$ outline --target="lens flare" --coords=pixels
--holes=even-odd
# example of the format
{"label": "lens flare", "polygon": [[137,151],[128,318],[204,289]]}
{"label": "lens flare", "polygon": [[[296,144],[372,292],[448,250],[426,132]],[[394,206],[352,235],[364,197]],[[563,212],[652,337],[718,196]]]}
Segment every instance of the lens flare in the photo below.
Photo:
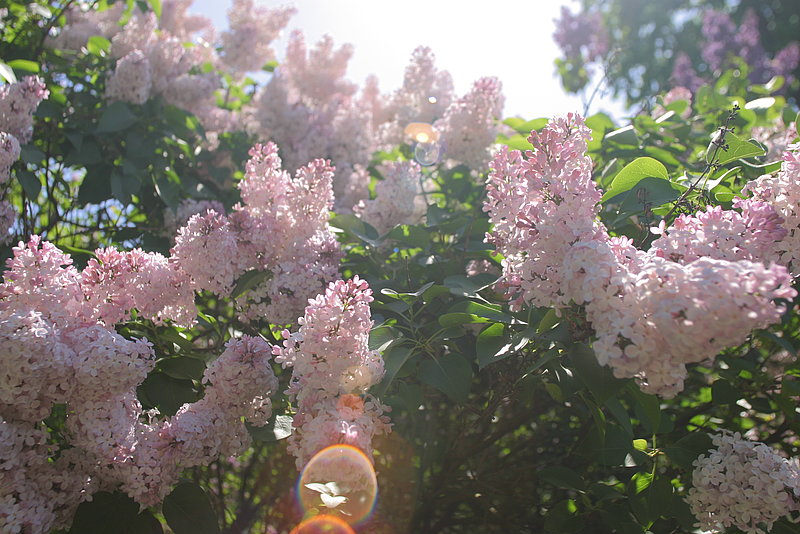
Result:
{"label": "lens flare", "polygon": [[375,472],[371,462],[361,450],[349,445],[332,445],[317,453],[308,463],[301,473],[297,491],[304,512],[316,509],[341,519],[350,524],[357,524],[367,518],[371,513],[377,497],[377,482]]}
{"label": "lens flare", "polygon": [[317,515],[302,522],[292,530],[290,534],[355,534],[355,531],[343,520],[331,515]]}
{"label": "lens flare", "polygon": [[439,135],[437,131],[433,129],[431,124],[419,122],[408,123],[403,132],[414,141],[418,143],[428,143],[438,141]]}
{"label": "lens flare", "polygon": [[435,142],[418,142],[414,149],[414,158],[421,166],[430,166],[435,164],[439,161],[441,154],[441,146]]}

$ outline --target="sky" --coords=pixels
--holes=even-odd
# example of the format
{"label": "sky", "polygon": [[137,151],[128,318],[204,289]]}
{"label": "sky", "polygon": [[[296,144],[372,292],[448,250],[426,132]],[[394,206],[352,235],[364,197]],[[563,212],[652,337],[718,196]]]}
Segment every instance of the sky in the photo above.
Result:
{"label": "sky", "polygon": [[[475,80],[483,76],[497,76],[502,82],[506,100],[504,116],[519,116],[528,119],[558,115],[573,111],[584,111],[581,96],[566,95],[555,74],[554,60],[560,52],[552,37],[561,6],[566,5],[576,10],[574,3],[562,0],[505,0],[497,2],[482,0],[299,0],[280,2],[269,0],[255,0],[267,6],[293,5],[297,10],[280,41],[274,44],[280,59],[289,31],[302,29],[310,46],[325,34],[330,35],[337,46],[348,42],[354,46],[354,54],[349,64],[348,79],[361,84],[370,73],[378,76],[382,93],[389,93],[401,85],[404,70],[414,49],[420,45],[430,46],[436,56],[436,67],[450,71],[458,95],[466,94]],[[211,17],[217,30],[227,28],[227,12],[232,0],[195,0],[191,12]],[[590,113],[605,110],[618,117],[624,114],[622,105],[602,95],[593,101]]]}

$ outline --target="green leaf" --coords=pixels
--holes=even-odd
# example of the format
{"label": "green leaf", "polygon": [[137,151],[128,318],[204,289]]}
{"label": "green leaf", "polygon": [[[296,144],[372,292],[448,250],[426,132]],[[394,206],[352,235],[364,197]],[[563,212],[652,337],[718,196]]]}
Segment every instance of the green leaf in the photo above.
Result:
{"label": "green leaf", "polygon": [[722,405],[734,405],[737,401],[743,397],[743,392],[730,384],[730,383],[723,379],[718,379],[711,385],[713,404]]}
{"label": "green leaf", "polygon": [[482,369],[489,364],[502,358],[497,357],[502,348],[509,342],[510,336],[505,335],[505,326],[499,323],[495,323],[482,330],[478,336],[476,346],[476,350],[479,368]]}
{"label": "green leaf", "polygon": [[204,362],[195,358],[182,356],[172,358],[159,360],[158,365],[159,370],[171,377],[181,380],[200,380],[203,376],[206,367]]}
{"label": "green leaf", "polygon": [[440,325],[446,328],[465,324],[478,323],[486,323],[491,321],[487,319],[474,314],[462,312],[453,312],[451,313],[446,313],[438,317],[438,321]]}
{"label": "green leaf", "polygon": [[667,169],[661,162],[649,157],[640,157],[628,164],[616,175],[609,188],[602,197],[601,203],[619,194],[629,191],[645,178],[661,178],[669,183],[669,175]]}
{"label": "green leaf", "polygon": [[605,135],[605,141],[612,142],[620,145],[631,146],[639,146],[639,140],[633,125],[628,125],[628,126],[612,131]]}
{"label": "green leaf", "polygon": [[1,61],[0,62],[0,76],[9,84],[18,82],[14,73],[12,68],[7,64]]}
{"label": "green leaf", "polygon": [[630,437],[622,428],[611,422],[608,422],[605,427],[605,435],[603,436],[599,429],[595,427],[590,431],[590,439],[587,444],[595,458],[603,464],[610,466],[620,466],[625,464],[626,457],[633,452],[635,452]]}
{"label": "green leaf", "polygon": [[478,336],[476,347],[476,351],[479,368],[480,370],[490,364],[505,358],[524,348],[535,334],[534,330],[529,328],[512,336],[508,334],[501,323],[495,323],[484,329]]}
{"label": "green leaf", "polygon": [[660,408],[660,401],[656,396],[644,393],[635,385],[631,383],[630,391],[633,398],[634,409],[637,417],[648,434],[654,434],[660,430],[662,416]]}
{"label": "green leaf", "polygon": [[199,485],[192,483],[181,483],[164,499],[162,510],[167,523],[175,534],[219,534],[220,530],[212,503],[207,495]]}
{"label": "green leaf", "polygon": [[489,305],[471,301],[465,301],[463,300],[458,302],[448,310],[448,313],[459,312],[474,315],[481,319],[479,322],[499,322],[509,324],[514,324],[519,322],[512,316],[502,312],[500,305]]}
{"label": "green leaf", "polygon": [[156,372],[152,372],[139,387],[140,395],[140,399],[158,408],[161,413],[168,416],[174,415],[183,404],[194,402],[199,398],[194,389],[191,381],[174,379],[164,373]]}
{"label": "green leaf", "polygon": [[181,198],[182,191],[180,179],[174,171],[166,171],[153,173],[154,186],[157,193],[166,206],[174,210],[177,206]]}
{"label": "green leaf", "polygon": [[248,431],[253,439],[260,442],[272,442],[279,441],[288,437],[293,433],[292,416],[280,414],[273,414],[269,421],[264,425],[260,427],[250,424],[246,424]]}
{"label": "green leaf", "polygon": [[351,214],[335,214],[329,221],[330,226],[334,228],[339,229],[373,246],[379,246],[382,241],[376,229],[356,216]]}
{"label": "green leaf", "polygon": [[633,429],[630,416],[618,398],[612,397],[605,401],[604,405],[619,423],[629,436],[633,436]]}
{"label": "green leaf", "polygon": [[462,403],[466,401],[472,384],[472,368],[469,362],[459,354],[451,353],[437,359],[425,360],[420,366],[420,380],[424,383],[442,391],[456,402]]}
{"label": "green leaf", "polygon": [[8,62],[7,64],[15,70],[22,71],[34,74],[38,74],[40,72],[40,68],[39,64],[33,61],[22,59],[16,59]]}
{"label": "green leaf", "polygon": [[610,368],[599,364],[592,348],[585,344],[576,344],[567,349],[576,375],[588,388],[600,406],[627,385],[628,381],[614,377]]}
{"label": "green leaf", "polygon": [[231,298],[237,298],[243,295],[250,290],[254,288],[272,276],[272,272],[268,270],[252,270],[246,272],[240,276],[231,292]]}
{"label": "green leaf", "polygon": [[634,439],[632,443],[633,443],[633,447],[637,450],[642,451],[646,451],[647,449],[647,440],[643,439]]}
{"label": "green leaf", "polygon": [[391,239],[402,245],[414,248],[419,248],[426,249],[431,243],[430,235],[425,229],[420,226],[414,225],[399,225],[394,228],[386,235],[386,239]]}
{"label": "green leaf", "polygon": [[161,0],[148,0],[148,3],[153,11],[156,15],[156,16],[160,18],[162,13],[162,5]]}
{"label": "green leaf", "polygon": [[578,473],[566,467],[560,466],[551,466],[543,469],[537,473],[538,478],[543,481],[547,482],[557,487],[567,489],[572,489],[580,491],[584,490],[586,486],[584,481]]}
{"label": "green leaf", "polygon": [[631,494],[635,495],[640,493],[649,487],[653,480],[653,474],[645,472],[637,472],[631,477],[629,489]]}
{"label": "green leaf", "polygon": [[470,277],[463,275],[454,275],[448,276],[444,279],[443,284],[450,289],[451,293],[457,296],[475,298],[480,290],[485,289],[494,284],[497,280],[499,276],[488,273],[482,273],[475,276]]}
{"label": "green leaf", "polygon": [[[718,164],[722,165],[738,159],[742,159],[750,157],[765,155],[765,151],[759,146],[753,142],[743,140],[731,133],[727,133],[725,137],[725,142],[728,146],[727,150],[723,150],[718,154],[719,158]],[[709,149],[709,153],[713,152]]]}
{"label": "green leaf", "polygon": [[103,57],[108,54],[112,43],[105,37],[99,35],[95,35],[88,38],[86,47],[89,53],[98,57]]}
{"label": "green leaf", "polygon": [[518,150],[522,151],[531,150],[533,147],[528,140],[526,135],[516,134],[507,139],[500,141],[500,144],[504,144],[513,150]]}
{"label": "green leaf", "polygon": [[38,197],[42,187],[41,180],[32,172],[24,169],[17,172],[16,176],[26,194],[30,200],[35,201]]}
{"label": "green leaf", "polygon": [[704,432],[693,432],[683,437],[671,446],[664,448],[666,455],[676,464],[687,471],[691,471],[693,468],[692,463],[702,454],[706,454],[713,446],[710,436]]}
{"label": "green leaf", "polygon": [[373,394],[379,397],[384,395],[394,379],[406,363],[414,354],[414,347],[402,344],[398,344],[391,347],[382,354],[384,360],[385,370],[384,378],[374,389]]}
{"label": "green leaf", "polygon": [[544,127],[550,120],[546,118],[541,118],[528,121],[518,117],[511,117],[503,121],[503,123],[509,126],[518,133],[528,136],[532,130],[538,130]]}
{"label": "green leaf", "polygon": [[583,518],[577,515],[577,506],[574,500],[568,499],[556,503],[548,512],[546,517],[544,526],[546,532],[561,534],[579,532],[583,530],[584,526]]}
{"label": "green leaf", "polygon": [[123,130],[134,124],[138,119],[127,104],[123,102],[114,102],[108,106],[99,119],[96,133],[109,133]]}
{"label": "green leaf", "polygon": [[69,534],[107,534],[111,532],[122,534],[163,534],[163,529],[159,521],[147,509],[139,514],[139,505],[124,493],[117,493],[97,492],[92,497],[92,501],[81,503],[76,511]]}

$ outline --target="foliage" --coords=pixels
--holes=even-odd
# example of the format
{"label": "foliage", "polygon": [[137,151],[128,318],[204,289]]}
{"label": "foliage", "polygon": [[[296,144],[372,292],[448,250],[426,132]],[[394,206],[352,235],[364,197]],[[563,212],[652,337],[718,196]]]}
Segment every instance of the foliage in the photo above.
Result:
{"label": "foliage", "polygon": [[[709,0],[698,2],[671,0],[657,4],[635,0],[582,0],[578,13],[571,16],[563,13],[558,25],[564,27],[566,21],[595,18],[602,22],[596,31],[605,36],[602,57],[590,56],[585,47],[588,34],[563,30],[568,47],[560,43],[565,56],[555,62],[565,88],[571,92],[586,90],[591,79],[600,80],[598,70],[602,70],[604,84],[616,97],[624,97],[628,105],[640,105],[657,94],[665,92],[677,85],[689,85],[686,76],[676,76],[679,63],[692,68],[702,81],[709,82],[718,77],[725,69],[734,67],[740,70],[737,76],[746,78],[749,71],[759,79],[750,78],[753,83],[768,83],[771,76],[756,68],[755,61],[773,60],[787,45],[796,47],[800,16],[796,2],[776,0],[768,1],[743,0],[732,2]],[[707,61],[714,55],[729,48],[734,57],[743,50],[732,43],[742,40],[753,41],[747,49],[748,55],[761,57],[728,58],[721,67]],[[797,78],[800,73],[800,63],[778,73],[788,81],[782,93],[796,99],[798,94]],[[705,28],[704,19],[713,12],[730,14],[730,26],[711,19]],[[753,16],[756,22],[755,27],[747,25],[746,19]]]}
{"label": "foliage", "polygon": [[[499,275],[504,260],[484,238],[492,229],[484,207],[488,167],[470,168],[457,160],[426,161],[417,154],[423,212],[380,232],[360,211],[331,213],[330,222],[342,251],[338,276],[366,280],[372,290],[370,348],[382,352],[386,374],[369,392],[391,407],[392,432],[372,441],[380,497],[372,516],[354,528],[364,532],[576,532],[665,533],[690,531],[696,522],[685,499],[692,484],[692,463],[713,445],[708,434],[724,429],[765,443],[789,457],[798,457],[800,375],[797,300],[788,303],[779,323],[751,333],[742,345],[723,349],[713,365],[690,364],[683,392],[671,399],[644,393],[633,378],[619,378],[595,357],[594,330],[582,302],[560,307],[508,304]],[[230,213],[240,200],[248,148],[265,140],[239,128],[210,135],[196,115],[156,96],[140,104],[105,100],[105,84],[114,65],[107,40],[96,38],[76,53],[45,46],[47,31],[65,25],[64,2],[11,2],[8,9],[16,24],[3,25],[0,57],[17,78],[38,71],[51,93],[36,111],[33,141],[24,145],[5,194],[21,215],[10,231],[19,240],[36,233],[71,255],[80,268],[99,256],[95,248],[113,246],[169,254],[174,230],[165,230],[165,222],[186,199],[220,202]],[[659,101],[660,109],[619,124],[602,113],[587,117],[592,180],[604,191],[598,216],[612,237],[627,237],[644,250],[657,238],[649,229],[712,206],[730,207],[750,181],[780,169],[781,138],[798,113],[773,86],[748,83],[741,72],[727,71],[698,89],[691,100]],[[246,426],[254,444],[241,455],[187,468],[162,502],[142,508],[119,487],[105,488],[81,504],[65,532],[185,532],[288,532],[304,518],[295,501],[298,472],[287,448],[298,407],[297,390],[287,394],[292,372],[272,362],[279,385],[268,424]],[[155,321],[135,311],[114,327],[124,339],[147,338],[155,351],[154,365],[136,391],[141,407],[169,415],[213,395],[204,376],[229,343],[245,334],[279,347],[298,326],[241,317],[240,306],[274,272],[253,268],[237,276],[226,295],[203,288],[196,292],[197,322],[191,325]],[[601,10],[615,45],[661,38],[665,49],[691,43],[697,22],[676,33],[676,10],[686,3],[632,6],[627,2],[585,2],[585,9]],[[664,87],[669,60],[648,47],[627,46],[615,58],[610,76],[616,90],[635,100]],[[414,143],[405,139],[372,154],[367,168],[373,198],[390,179],[385,163],[415,160]],[[505,119],[497,144],[528,150],[530,130],[542,131],[549,120]],[[259,85],[249,78],[223,77],[221,110],[250,105]],[[52,450],[69,451],[69,409],[57,403],[43,423]],[[764,3],[773,20],[786,20],[791,3]],[[125,12],[159,10],[161,2],[127,2]],[[772,532],[797,532],[793,515],[777,521]],[[786,42],[776,33],[767,49],[775,50]],[[793,36],[792,21],[777,27]],[[634,65],[647,66],[642,74],[630,75]],[[207,262],[237,259],[209,257]]]}

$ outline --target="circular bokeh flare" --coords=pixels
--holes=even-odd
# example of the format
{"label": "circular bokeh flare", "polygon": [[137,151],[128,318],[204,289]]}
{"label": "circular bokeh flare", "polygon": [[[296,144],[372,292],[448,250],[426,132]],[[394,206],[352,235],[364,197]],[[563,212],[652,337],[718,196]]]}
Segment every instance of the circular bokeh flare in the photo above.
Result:
{"label": "circular bokeh flare", "polygon": [[325,448],[312,457],[301,473],[297,491],[304,513],[308,513],[314,509],[343,520],[350,524],[358,524],[367,518],[372,512],[377,496],[377,481],[374,469],[368,457],[359,449],[349,445],[337,444]]}

